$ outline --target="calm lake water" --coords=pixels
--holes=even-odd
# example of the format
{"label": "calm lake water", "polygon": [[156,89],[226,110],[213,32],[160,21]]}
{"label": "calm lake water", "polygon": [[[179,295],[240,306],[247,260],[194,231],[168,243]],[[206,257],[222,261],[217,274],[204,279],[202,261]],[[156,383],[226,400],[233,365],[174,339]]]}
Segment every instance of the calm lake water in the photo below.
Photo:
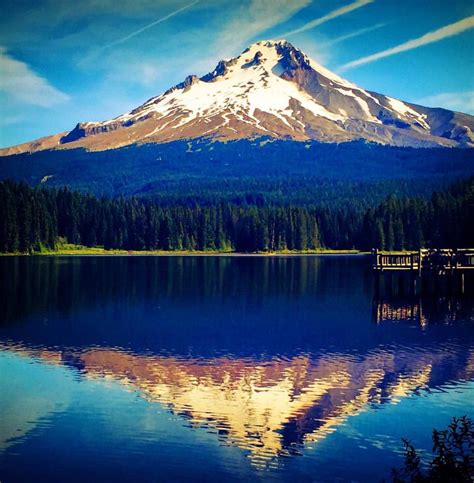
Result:
{"label": "calm lake water", "polygon": [[7,483],[18,481],[76,482],[83,481],[379,481],[390,476],[390,468],[401,465],[401,437],[409,437],[417,448],[431,449],[431,429],[445,427],[453,416],[474,415],[474,310],[470,299],[375,300],[368,257],[213,257],[0,257],[0,481]]}

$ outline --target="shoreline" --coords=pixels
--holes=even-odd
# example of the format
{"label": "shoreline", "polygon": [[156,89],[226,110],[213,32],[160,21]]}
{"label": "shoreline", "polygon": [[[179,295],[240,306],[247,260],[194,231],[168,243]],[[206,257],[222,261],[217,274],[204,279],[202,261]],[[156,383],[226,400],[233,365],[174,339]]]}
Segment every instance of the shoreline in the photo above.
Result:
{"label": "shoreline", "polygon": [[369,255],[371,253],[357,250],[335,250],[293,251],[261,252],[248,252],[208,251],[145,251],[108,250],[97,248],[91,248],[89,249],[65,250],[60,250],[41,253],[1,253],[0,256],[7,257],[32,257],[77,256],[129,256],[133,257],[142,256],[165,256],[169,257],[186,256],[191,256],[252,257],[290,257],[313,256],[336,256],[340,255],[363,256]]}

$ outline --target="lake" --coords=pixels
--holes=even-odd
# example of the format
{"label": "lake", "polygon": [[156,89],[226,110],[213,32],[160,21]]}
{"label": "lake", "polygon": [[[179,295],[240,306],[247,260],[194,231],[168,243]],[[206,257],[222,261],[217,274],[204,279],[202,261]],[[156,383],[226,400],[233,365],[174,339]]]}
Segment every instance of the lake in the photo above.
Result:
{"label": "lake", "polygon": [[0,481],[82,482],[87,481],[376,481],[390,477],[391,468],[403,462],[401,438],[408,437],[417,448],[431,450],[431,429],[445,427],[453,416],[474,416],[474,308],[470,298],[381,299],[374,296],[370,258],[361,256],[243,257],[222,256],[114,257],[6,257],[0,258]]}

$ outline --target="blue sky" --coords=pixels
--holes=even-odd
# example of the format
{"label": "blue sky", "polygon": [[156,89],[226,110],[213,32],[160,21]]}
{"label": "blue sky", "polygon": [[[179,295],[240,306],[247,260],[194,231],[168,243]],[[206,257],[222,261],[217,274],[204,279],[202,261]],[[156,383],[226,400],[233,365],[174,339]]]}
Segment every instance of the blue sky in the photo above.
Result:
{"label": "blue sky", "polygon": [[202,75],[213,69],[219,59],[237,55],[249,44],[257,40],[286,38],[313,58],[361,87],[409,101],[474,113],[474,3],[470,0],[261,0],[82,0],[77,2],[56,0],[1,0],[2,14],[0,21],[0,146],[7,146],[70,129],[79,121],[110,119],[138,105],[184,79],[187,74]]}

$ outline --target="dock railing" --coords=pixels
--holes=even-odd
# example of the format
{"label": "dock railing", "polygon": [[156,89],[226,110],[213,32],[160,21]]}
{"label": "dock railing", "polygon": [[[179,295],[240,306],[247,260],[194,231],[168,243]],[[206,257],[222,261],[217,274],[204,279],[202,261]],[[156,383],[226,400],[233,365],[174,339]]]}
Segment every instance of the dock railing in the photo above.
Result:
{"label": "dock railing", "polygon": [[390,252],[380,251],[376,249],[372,251],[374,258],[374,263],[373,267],[375,271],[396,270],[406,270],[413,271],[436,270],[441,272],[446,271],[474,269],[474,248],[472,249],[422,249],[415,252]]}

